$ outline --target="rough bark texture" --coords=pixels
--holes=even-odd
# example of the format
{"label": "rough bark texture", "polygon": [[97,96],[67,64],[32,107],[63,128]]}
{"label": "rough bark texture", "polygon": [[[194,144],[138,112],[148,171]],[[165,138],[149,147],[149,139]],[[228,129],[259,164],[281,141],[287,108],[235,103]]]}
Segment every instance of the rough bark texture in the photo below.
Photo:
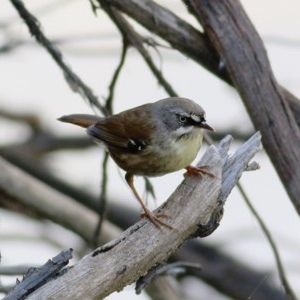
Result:
{"label": "rough bark texture", "polygon": [[[247,107],[255,126],[262,131],[265,146],[286,187],[299,212],[299,188],[296,184],[300,178],[296,167],[299,162],[299,134],[300,116],[299,101],[291,94],[277,83],[272,73],[265,50],[259,37],[237,1],[200,1],[184,0],[190,10],[204,27],[204,34],[168,10],[150,0],[98,0],[116,13],[122,11],[168,42],[176,49],[190,57],[221,78],[237,88]],[[51,297],[59,299],[99,299],[113,291],[121,289],[147,271],[153,265],[158,264],[165,260],[186,240],[196,235],[205,236],[214,231],[218,225],[222,205],[255,151],[259,138],[255,135],[252,146],[247,145],[248,154],[242,146],[231,159],[227,157],[228,140],[223,141],[223,145],[211,149],[212,168],[216,174],[222,174],[222,187],[219,195],[220,178],[204,178],[198,188],[198,181],[186,180],[165,206],[161,207],[162,212],[171,216],[170,222],[176,230],[170,231],[158,231],[146,221],[142,221],[125,232],[117,239],[88,255],[63,276],[39,289],[31,299],[43,299]],[[88,242],[92,241],[92,232],[97,220],[95,214],[71,203],[72,199],[68,199],[44,187],[25,174],[19,174],[14,167],[0,160],[0,202],[16,210],[27,208],[32,212],[53,220],[74,231]],[[219,274],[220,278],[215,286],[222,291],[230,291],[230,285],[224,279],[229,269],[232,274],[231,264],[225,271],[222,263],[217,263],[217,267],[205,267]],[[56,51],[49,51],[67,75],[66,66]],[[120,19],[112,18],[122,33],[125,41],[124,26]],[[39,31],[35,35],[44,46],[49,42]],[[138,48],[129,35],[134,36],[132,31],[126,35],[127,43]],[[92,102],[93,98],[89,89],[84,89],[88,99]],[[146,40],[138,36],[140,49]],[[31,24],[39,28],[37,20],[31,18]],[[243,287],[246,298],[253,290],[251,284],[250,293]],[[117,232],[113,227],[106,239]],[[195,196],[198,190],[201,195],[201,203]],[[71,82],[79,78],[73,73]],[[54,199],[59,199],[59,203],[49,203]],[[165,248],[165,253],[159,255],[161,248]],[[221,160],[222,172],[218,169]],[[209,277],[208,272],[203,277]],[[221,266],[222,271],[216,270]],[[122,15],[122,22],[126,20]],[[16,174],[20,175],[16,181]],[[208,186],[210,193],[206,193]],[[263,279],[258,281],[264,284]]]}
{"label": "rough bark texture", "polygon": [[300,130],[279,85],[273,75],[269,62],[266,51],[260,38],[244,11],[238,0],[221,1],[215,0],[208,1],[204,0],[187,0],[186,2],[193,11],[204,28],[211,42],[224,61],[227,70],[248,111],[256,129],[261,131],[263,145],[277,170],[296,209],[300,215]]}
{"label": "rough bark texture", "polygon": [[[256,134],[229,158],[227,151],[231,140],[227,138],[217,147],[212,146],[207,150],[199,165],[210,165],[210,170],[216,177],[205,176],[201,178],[193,176],[187,177],[168,200],[156,211],[168,215],[168,223],[173,227],[172,231],[166,228],[158,229],[146,220],[142,220],[128,229],[116,239],[88,254],[63,275],[34,292],[27,299],[102,299],[114,291],[118,291],[136,280],[154,266],[164,262],[181,246],[184,241],[203,232],[203,228],[209,228],[209,233],[218,227],[220,207],[224,201],[224,195],[228,195],[233,186],[240,177],[250,160],[258,150],[260,146],[260,134]],[[224,177],[224,173],[228,177],[234,177],[234,181]]]}
{"label": "rough bark texture", "polygon": [[23,280],[16,285],[2,300],[9,300],[24,299],[31,293],[38,288],[43,285],[49,280],[53,280],[53,278],[60,276],[66,270],[61,271],[69,262],[72,257],[72,248],[67,251],[63,251],[56,256],[50,260],[40,268],[29,268],[27,272],[23,277]]}
{"label": "rough bark texture", "polygon": [[[172,45],[173,47],[191,58],[211,72],[223,80],[232,85],[233,84],[226,68],[220,68],[220,57],[206,34],[202,33],[170,11],[151,0],[98,0],[100,4],[102,3],[115,7],[126,14],[146,28],[160,37]],[[295,96],[283,87],[281,87],[281,91],[292,109],[298,125],[300,128],[300,102]],[[191,8],[190,1],[184,0],[184,1]],[[196,12],[190,10],[193,14]]]}

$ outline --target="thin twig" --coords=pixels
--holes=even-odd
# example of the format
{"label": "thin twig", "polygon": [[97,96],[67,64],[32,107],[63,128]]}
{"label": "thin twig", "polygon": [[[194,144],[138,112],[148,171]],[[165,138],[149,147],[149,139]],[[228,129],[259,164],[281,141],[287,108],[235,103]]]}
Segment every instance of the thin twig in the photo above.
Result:
{"label": "thin twig", "polygon": [[112,106],[114,95],[116,84],[119,77],[121,71],[124,65],[127,52],[128,48],[128,44],[123,40],[122,52],[121,53],[120,61],[113,75],[111,82],[109,86],[109,95],[106,100],[105,106],[107,111],[108,111],[111,115],[113,111]]}
{"label": "thin twig", "polygon": [[[39,16],[43,15],[44,16],[46,15],[55,13],[55,11],[59,10],[64,9],[63,6],[71,5],[75,1],[73,0],[67,0],[63,1],[59,0],[55,0],[51,1],[39,1],[39,6],[35,7],[33,11],[34,14],[38,14]],[[1,29],[14,25],[18,22],[19,22],[19,17],[15,16],[9,16],[1,20]]]}
{"label": "thin twig", "polygon": [[153,73],[157,79],[159,83],[165,90],[170,96],[176,96],[177,94],[172,87],[164,77],[161,70],[158,69],[152,59],[149,53],[143,45],[145,39],[140,36],[123,16],[119,12],[119,11],[107,5],[106,1],[100,1],[102,9],[106,12],[119,29],[125,41],[138,50]]}
{"label": "thin twig", "polygon": [[11,2],[27,25],[31,34],[35,37],[38,42],[47,50],[54,60],[62,70],[64,74],[65,78],[71,89],[75,92],[80,94],[84,99],[88,101],[90,105],[98,109],[102,114],[106,115],[107,113],[106,109],[100,104],[98,99],[93,93],[90,87],[89,87],[72,71],[70,67],[67,66],[63,59],[62,53],[59,51],[43,33],[40,27],[40,24],[36,17],[31,14],[26,8],[21,0],[11,0]]}
{"label": "thin twig", "polygon": [[147,286],[153,279],[158,277],[160,276],[167,275],[174,276],[186,273],[188,268],[192,268],[200,270],[201,269],[201,265],[197,263],[194,263],[182,261],[178,261],[176,262],[167,264],[163,264],[154,266],[151,270],[148,271],[146,275],[142,276],[137,280],[135,288],[136,294],[139,295]]}
{"label": "thin twig", "polygon": [[20,265],[6,266],[1,265],[0,272],[1,275],[8,276],[12,276],[21,275],[25,274],[28,270],[30,268],[35,267],[31,265]]}
{"label": "thin twig", "polygon": [[[238,189],[247,205],[259,224],[269,243],[273,252],[274,256],[277,266],[280,278],[286,292],[290,299],[295,300],[297,299],[294,293],[292,288],[290,286],[286,276],[280,256],[275,243],[271,235],[271,234],[261,218],[258,213],[253,206],[243,187],[239,181],[237,184]],[[209,135],[205,134],[204,137],[205,139],[208,144],[212,144],[213,142],[212,138]]]}
{"label": "thin twig", "polygon": [[106,214],[107,193],[108,176],[107,171],[107,167],[109,159],[109,154],[105,150],[104,155],[104,157],[102,163],[102,174],[101,187],[101,191],[98,206],[99,204],[98,213],[98,221],[97,225],[95,229],[93,240],[93,244],[95,247],[99,246],[99,236],[101,232],[102,225]]}
{"label": "thin twig", "polygon": [[[286,292],[290,299],[295,300],[297,299],[291,287],[290,286],[286,277],[281,259],[275,243],[271,235],[271,234],[261,218],[258,213],[253,206],[243,187],[239,181],[237,184],[238,189],[247,205],[259,224],[269,243],[273,252],[276,263],[281,281],[284,287]],[[213,141],[209,135],[205,134],[204,137],[206,141],[209,145],[213,143]]]}
{"label": "thin twig", "polygon": [[[99,199],[99,207],[98,211],[99,217],[98,223],[94,235],[94,246],[97,247],[99,239],[98,238],[100,234],[103,221],[105,217],[106,213],[107,191],[108,177],[107,172],[107,168],[109,156],[108,152],[105,152],[102,164],[102,174],[101,189],[101,193]],[[127,51],[128,48],[126,43],[124,41],[123,45],[120,61],[114,73],[109,86],[109,94],[105,102],[105,107],[107,112],[111,115],[113,111],[112,104],[113,104],[114,94],[115,89],[121,70],[124,65]]]}
{"label": "thin twig", "polygon": [[[264,223],[262,219],[251,203],[251,202],[248,196],[240,182],[238,182],[237,185],[238,189],[247,205],[259,224],[269,243],[274,254],[274,256],[277,266],[280,278],[286,292],[290,299],[295,300],[297,299],[294,293],[292,288],[290,286],[285,274],[282,262],[278,251],[275,243],[267,227]],[[204,135],[205,139],[208,144],[212,144],[213,141],[209,135]]]}
{"label": "thin twig", "polygon": [[297,300],[297,298],[287,279],[281,259],[275,243],[270,232],[260,216],[251,203],[251,202],[248,196],[242,186],[240,182],[237,185],[239,191],[243,197],[246,203],[253,215],[254,215],[260,226],[270,245],[274,255],[278,270],[280,278],[281,281],[287,295],[291,300]]}
{"label": "thin twig", "polygon": [[[129,23],[116,9],[112,8],[108,5],[106,5],[105,1],[101,1],[102,6],[101,7],[109,16],[116,25],[123,37],[123,50],[119,67],[121,68],[125,55],[128,45],[132,46],[137,49],[146,62],[148,66],[155,76],[160,84],[170,96],[177,96],[177,94],[171,85],[164,77],[161,70],[158,69],[152,59],[149,53],[144,46],[143,43],[148,41],[140,36]],[[154,190],[149,179],[145,177],[145,181],[146,191],[149,192],[155,198]],[[115,87],[111,85],[110,87]]]}

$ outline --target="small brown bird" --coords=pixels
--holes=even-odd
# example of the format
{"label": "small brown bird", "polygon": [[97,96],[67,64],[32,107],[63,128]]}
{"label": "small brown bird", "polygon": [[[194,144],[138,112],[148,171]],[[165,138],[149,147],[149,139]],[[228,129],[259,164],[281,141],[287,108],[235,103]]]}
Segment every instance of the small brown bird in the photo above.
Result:
{"label": "small brown bird", "polygon": [[214,176],[203,168],[196,168],[189,165],[195,158],[201,146],[203,137],[203,129],[214,130],[206,123],[204,109],[193,101],[185,98],[175,97],[171,97],[152,103],[145,104],[108,117],[101,117],[93,115],[77,114],[69,115],[59,118],[60,121],[78,125],[87,129],[87,133],[97,141],[103,143],[110,155],[119,167],[126,171],[125,179],[139,202],[143,209],[143,216],[147,217],[152,223],[158,227],[162,225],[172,229],[170,225],[161,220],[162,215],[156,215],[148,209],[135,189],[133,179],[135,175],[151,177],[160,176],[185,168],[187,169],[187,174],[206,174]]}

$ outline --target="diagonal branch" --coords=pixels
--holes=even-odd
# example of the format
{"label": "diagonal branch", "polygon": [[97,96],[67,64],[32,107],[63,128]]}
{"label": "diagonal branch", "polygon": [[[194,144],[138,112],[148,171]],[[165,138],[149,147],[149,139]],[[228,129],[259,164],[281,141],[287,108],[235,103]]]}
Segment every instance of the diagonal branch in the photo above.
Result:
{"label": "diagonal branch", "polygon": [[[232,82],[225,68],[220,67],[221,57],[216,51],[206,35],[202,33],[167,9],[151,0],[105,0],[105,2],[123,12],[150,31],[161,37],[173,46],[173,47],[189,57],[217,76],[232,86]],[[280,87],[281,90],[293,111],[299,127],[300,127],[300,104],[298,99],[291,93],[283,87]],[[185,3],[189,3],[189,1],[184,1]]]}
{"label": "diagonal branch", "polygon": [[255,29],[248,18],[241,5],[238,0],[218,1],[214,0],[210,1],[202,0],[197,1],[191,0],[186,0],[193,9],[215,48],[224,60],[233,82],[241,97],[242,98],[256,129],[261,130],[263,145],[273,163],[299,215],[300,213],[300,134],[300,130],[280,88],[272,72],[267,55],[266,51],[260,38]]}
{"label": "diagonal branch", "polygon": [[72,248],[67,251],[63,251],[54,257],[41,267],[39,268],[29,268],[27,272],[24,276],[22,281],[17,284],[8,294],[8,295],[2,299],[4,300],[25,299],[27,295],[28,295],[50,280],[57,277],[61,275],[65,270],[61,270],[67,265],[68,265],[69,261],[72,257]]}
{"label": "diagonal branch", "polygon": [[218,70],[219,61],[218,56],[214,49],[211,47],[207,47],[208,40],[206,40],[205,35],[186,22],[175,15],[174,13],[153,1],[149,0],[98,0],[101,6],[103,1],[105,4],[116,8],[126,14],[146,28],[168,42],[176,49],[197,61],[201,59],[204,67],[211,71],[216,71],[221,76],[227,77],[223,71]]}
{"label": "diagonal branch", "polygon": [[[76,233],[81,237],[90,245],[93,241],[93,232],[96,227],[98,218],[94,212],[81,204],[72,200],[71,198],[52,188],[21,170],[0,157],[0,203],[2,207],[7,207],[14,210],[30,213],[31,215],[49,219]],[[99,243],[107,242],[116,236],[117,228],[106,220],[103,225],[104,228],[103,233],[98,239]]]}
{"label": "diagonal branch", "polygon": [[[35,170],[24,164],[24,152],[16,153],[11,149],[7,152],[1,151],[1,155],[7,160],[6,164],[0,160],[1,170],[2,177],[7,172],[7,168],[12,171],[18,169],[19,173],[11,172],[11,183],[28,181],[27,177],[31,177],[31,190],[40,191],[40,193],[30,195],[30,197],[24,197],[28,192],[28,185],[24,184],[21,185],[25,189],[20,189],[20,183],[17,190],[13,184],[8,184],[2,183],[7,187],[11,187],[14,193],[9,197],[0,197],[0,205],[12,210],[21,211],[22,214],[29,214],[33,216],[32,211],[40,218],[46,218],[65,227],[67,218],[71,220],[69,229],[79,234],[85,240],[91,243],[91,235],[97,222],[97,216],[95,212],[98,208],[98,203],[97,198],[79,188],[75,188],[54,177],[48,169],[44,168],[31,157],[26,156],[25,163],[37,167]],[[199,244],[197,240],[192,240],[178,251],[171,259],[200,263],[203,267],[201,272],[193,272],[192,275],[206,282],[231,297],[236,298],[247,298],[251,293],[258,282],[261,282],[260,287],[256,294],[261,299],[285,299],[281,292],[276,288],[266,279],[267,275],[254,271],[230,258],[216,249],[200,242]],[[110,202],[108,214],[108,219],[121,228],[127,228],[134,223],[138,219],[139,213],[122,205]],[[86,215],[85,209],[80,215],[80,220],[86,219],[86,222],[80,224],[81,231],[76,230],[78,222],[74,215],[77,210],[76,205],[76,201],[82,203],[91,213]],[[103,231],[104,235],[102,241],[114,238],[112,234],[108,234],[108,227],[105,227]],[[70,197],[61,198],[62,196],[57,197],[57,193],[48,193],[52,187],[61,193]],[[48,192],[39,186],[44,185],[48,186]],[[1,188],[0,196],[8,193]],[[64,204],[66,200],[71,203],[69,207]],[[156,279],[155,284],[161,284],[161,277],[158,283]],[[236,285],[237,279],[240,284]],[[20,197],[15,194],[19,192]],[[44,199],[49,195],[48,200]],[[174,295],[171,299],[175,299]]]}
{"label": "diagonal branch", "polygon": [[[32,294],[28,299],[40,299],[41,295],[57,299],[102,299],[114,291],[118,290],[135,281],[154,266],[166,260],[183,242],[199,233],[199,228],[207,227],[210,223],[214,223],[214,229],[218,226],[219,218],[215,216],[220,210],[219,196],[222,189],[222,194],[228,194],[228,190],[232,189],[233,185],[222,185],[223,172],[230,169],[234,172],[230,173],[237,181],[243,169],[258,150],[260,146],[260,135],[256,134],[240,148],[236,157],[234,153],[229,159],[227,151],[230,138],[217,148],[212,145],[204,155],[200,162],[201,165],[211,165],[211,171],[215,174],[214,178],[207,176],[200,180],[196,177],[188,177],[184,180],[173,194],[156,212],[169,215],[168,223],[173,226],[172,230],[165,229],[159,230],[147,220],[142,220],[127,230],[116,239],[89,254],[76,264],[62,276],[44,286]],[[68,282],[68,290],[66,290],[66,282]]]}
{"label": "diagonal branch", "polygon": [[107,5],[106,1],[102,0],[102,7],[105,11],[110,17],[116,25],[122,34],[125,45],[130,45],[136,48],[144,59],[147,64],[163,88],[165,89],[169,96],[177,96],[177,94],[172,87],[164,77],[161,71],[157,68],[152,59],[148,51],[145,49],[144,44],[145,40],[138,34],[130,24],[119,11],[114,8],[112,8],[108,5]]}
{"label": "diagonal branch", "polygon": [[61,69],[67,82],[72,90],[73,91],[80,94],[85,100],[86,98],[91,105],[99,109],[105,116],[107,113],[106,109],[99,103],[98,98],[94,95],[92,89],[84,83],[78,75],[73,72],[69,66],[64,62],[62,54],[51,42],[43,33],[40,27],[39,21],[27,10],[25,6],[21,0],[11,0],[12,5],[14,6],[28,27],[30,32],[36,39],[49,53]]}
{"label": "diagonal branch", "polygon": [[280,279],[285,290],[286,294],[291,300],[296,300],[297,298],[291,286],[290,285],[285,272],[283,264],[281,260],[280,255],[274,240],[270,232],[262,219],[258,214],[251,202],[248,196],[242,187],[239,183],[238,188],[239,192],[241,193],[246,203],[253,215],[254,215],[260,226],[269,243],[273,253],[274,253],[274,256],[276,263]]}

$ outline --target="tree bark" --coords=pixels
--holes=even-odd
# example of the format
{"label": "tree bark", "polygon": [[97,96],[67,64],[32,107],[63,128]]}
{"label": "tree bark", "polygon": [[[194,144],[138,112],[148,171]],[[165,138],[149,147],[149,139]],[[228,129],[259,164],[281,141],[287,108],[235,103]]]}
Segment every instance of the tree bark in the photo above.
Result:
{"label": "tree bark", "polygon": [[[198,63],[221,79],[232,85],[234,85],[228,73],[226,68],[220,68],[220,60],[221,58],[209,39],[208,39],[206,34],[202,33],[198,30],[166,8],[161,6],[152,0],[98,0],[99,3],[105,3],[105,5],[111,5],[129,16],[137,22],[169,43],[173,47],[189,57]],[[300,128],[300,101],[290,92],[283,87],[281,87],[281,91],[288,102],[296,119],[298,125]],[[190,2],[184,0],[188,7]],[[191,14],[195,13],[191,8],[190,10]]]}
{"label": "tree bark", "polygon": [[185,0],[194,12],[216,50],[222,58],[233,82],[245,105],[256,129],[261,131],[263,145],[275,167],[298,213],[300,215],[300,131],[283,94],[281,89],[273,75],[263,43],[243,9],[239,1],[235,0],[220,1],[216,0]]}
{"label": "tree bark", "polygon": [[40,288],[27,298],[31,300],[36,299],[102,299],[114,291],[120,291],[127,285],[135,281],[153,267],[162,263],[181,246],[183,242],[192,237],[209,234],[217,228],[221,216],[220,209],[224,203],[225,199],[260,146],[260,134],[256,134],[237,150],[230,158],[227,153],[231,139],[225,138],[218,147],[210,146],[198,165],[209,165],[214,177],[207,176],[201,177],[189,176],[185,179],[171,196],[156,212],[168,215],[168,222],[174,229],[161,228],[160,230],[147,220],[141,220],[127,230],[116,239],[90,253],[76,264],[63,275]]}

